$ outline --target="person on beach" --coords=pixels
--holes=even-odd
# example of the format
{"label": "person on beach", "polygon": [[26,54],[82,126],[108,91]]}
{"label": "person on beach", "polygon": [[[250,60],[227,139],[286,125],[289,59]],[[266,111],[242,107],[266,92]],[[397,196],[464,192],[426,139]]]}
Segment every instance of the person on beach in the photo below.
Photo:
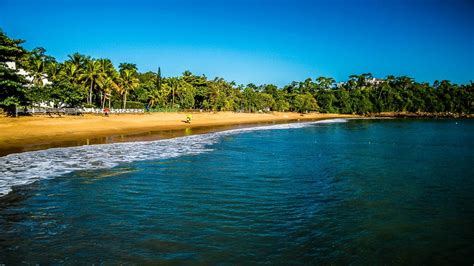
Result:
{"label": "person on beach", "polygon": [[187,114],[186,117],[186,123],[190,124],[191,123],[192,115],[191,114]]}
{"label": "person on beach", "polygon": [[106,109],[105,107],[103,111],[105,116],[108,117],[109,117],[109,108],[106,107]]}

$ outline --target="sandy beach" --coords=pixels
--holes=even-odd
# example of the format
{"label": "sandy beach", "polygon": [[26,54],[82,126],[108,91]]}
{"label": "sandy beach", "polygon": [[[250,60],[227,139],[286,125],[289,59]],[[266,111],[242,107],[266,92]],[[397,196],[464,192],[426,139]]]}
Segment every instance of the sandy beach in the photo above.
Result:
{"label": "sandy beach", "polygon": [[[295,122],[299,120],[314,120],[336,118],[359,117],[352,115],[328,114],[319,114],[315,113],[302,115],[297,113],[267,113],[259,114],[224,112],[212,113],[208,112],[192,113],[192,124],[185,123],[186,113],[173,113],[124,114],[107,117],[99,115],[72,116],[52,117],[41,116],[13,118],[5,117],[0,117],[0,155],[16,152],[63,146],[71,146],[85,144],[106,143],[131,140],[156,139],[187,134],[193,129],[208,130],[216,127],[245,125],[272,122]],[[175,132],[172,134],[164,134],[171,131]],[[134,139],[126,137],[135,135]]]}

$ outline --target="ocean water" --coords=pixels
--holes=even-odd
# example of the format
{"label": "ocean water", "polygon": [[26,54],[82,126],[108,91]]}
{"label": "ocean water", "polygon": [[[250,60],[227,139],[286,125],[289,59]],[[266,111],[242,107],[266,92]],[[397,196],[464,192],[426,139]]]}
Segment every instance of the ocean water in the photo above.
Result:
{"label": "ocean water", "polygon": [[474,120],[351,120],[337,119],[317,122],[276,125],[189,136],[166,140],[84,146],[27,152],[0,157],[0,240],[0,263],[81,264],[136,264],[153,263],[176,264],[357,264],[473,264],[474,257]]}

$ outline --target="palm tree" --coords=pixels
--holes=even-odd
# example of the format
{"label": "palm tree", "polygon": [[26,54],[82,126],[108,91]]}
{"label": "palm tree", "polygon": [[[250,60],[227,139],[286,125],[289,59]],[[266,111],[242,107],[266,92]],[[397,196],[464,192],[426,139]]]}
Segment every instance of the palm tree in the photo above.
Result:
{"label": "palm tree", "polygon": [[124,70],[129,70],[133,72],[134,73],[136,73],[138,70],[136,64],[128,63],[120,63],[119,67],[121,75]]}
{"label": "palm tree", "polygon": [[69,60],[68,61],[72,63],[78,67],[79,68],[85,66],[85,65],[90,59],[88,56],[82,55],[76,52],[77,53],[71,54],[73,55],[68,55]]}
{"label": "palm tree", "polygon": [[96,60],[88,60],[86,64],[85,72],[84,73],[80,75],[80,79],[84,81],[85,83],[89,83],[90,84],[89,95],[87,102],[88,104],[92,104],[92,96],[93,90],[95,86],[97,83],[102,81],[106,76],[104,72],[102,71],[100,62]]}
{"label": "palm tree", "polygon": [[128,92],[134,89],[139,86],[139,81],[137,77],[136,76],[136,72],[130,69],[122,69],[120,75],[120,81],[121,87],[120,85],[119,92],[122,94],[123,98],[123,107],[125,110],[126,106],[127,96]]}
{"label": "palm tree", "polygon": [[119,90],[119,88],[116,82],[109,76],[107,76],[107,77],[101,80],[98,84],[101,88],[104,94],[101,98],[102,110],[105,106],[105,102],[107,98],[108,100],[108,106],[110,109],[110,97],[113,89],[114,90]]}
{"label": "palm tree", "polygon": [[109,59],[98,59],[97,61],[100,63],[101,67],[101,71],[105,73],[108,77],[110,77],[114,79],[117,78],[118,74],[111,60]]}
{"label": "palm tree", "polygon": [[57,81],[59,78],[60,77],[62,68],[60,63],[55,62],[51,62],[47,64],[46,69],[47,74],[49,79],[52,81]]}
{"label": "palm tree", "polygon": [[152,108],[153,107],[158,103],[159,103],[162,98],[162,94],[160,90],[156,89],[152,89],[148,94],[148,105],[147,103],[148,108]]}
{"label": "palm tree", "polygon": [[175,92],[177,88],[178,84],[178,78],[171,77],[173,78],[169,78],[169,83],[172,90],[172,104],[171,108],[174,108],[175,96]]}
{"label": "palm tree", "polygon": [[75,83],[76,84],[78,83],[81,72],[81,68],[80,70],[77,65],[69,61],[66,61],[63,66],[60,73],[63,77],[71,83]]}
{"label": "palm tree", "polygon": [[39,86],[43,86],[44,70],[44,61],[40,59],[34,59],[31,65],[30,72],[32,79],[32,83],[35,85]]}
{"label": "palm tree", "polygon": [[99,59],[97,60],[100,64],[100,71],[102,71],[105,76],[105,77],[98,82],[98,84],[101,89],[100,93],[101,95],[101,104],[103,109],[105,105],[105,100],[108,99],[109,101],[109,109],[110,107],[110,95],[113,89],[114,90],[118,90],[117,79],[118,81],[119,75],[112,62],[110,59]]}

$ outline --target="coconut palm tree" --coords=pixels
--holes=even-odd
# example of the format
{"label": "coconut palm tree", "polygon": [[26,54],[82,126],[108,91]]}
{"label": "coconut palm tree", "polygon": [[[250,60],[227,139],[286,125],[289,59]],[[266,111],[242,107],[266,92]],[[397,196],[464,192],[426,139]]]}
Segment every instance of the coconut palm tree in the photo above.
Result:
{"label": "coconut palm tree", "polygon": [[110,107],[110,100],[111,92],[114,90],[118,90],[118,84],[117,86],[119,75],[112,62],[110,59],[99,59],[97,60],[100,64],[100,71],[104,72],[105,77],[99,81],[98,80],[98,84],[101,90],[100,92],[101,96],[101,104],[103,109],[105,105],[105,100],[108,99],[109,101],[109,109]]}
{"label": "coconut palm tree", "polygon": [[134,73],[138,72],[138,68],[137,68],[136,64],[128,63],[120,63],[119,67],[120,71],[121,74],[124,70],[129,70],[133,72]]}
{"label": "coconut palm tree", "polygon": [[90,57],[80,54],[76,52],[77,53],[71,54],[73,55],[68,55],[69,60],[67,61],[72,63],[75,65],[79,68],[84,67],[86,64],[90,59]]}
{"label": "coconut palm tree", "polygon": [[122,69],[120,75],[120,84],[119,91],[120,93],[123,97],[123,107],[125,110],[126,106],[127,96],[128,92],[135,89],[139,85],[139,81],[137,77],[136,76],[136,72],[130,69]]}
{"label": "coconut palm tree", "polygon": [[101,67],[101,71],[105,73],[107,76],[112,78],[115,79],[118,77],[118,73],[110,59],[98,59],[97,61],[99,62]]}
{"label": "coconut palm tree", "polygon": [[160,91],[156,90],[158,89],[154,89],[150,91],[148,95],[148,101],[147,108],[151,108],[155,106],[160,100],[161,96]]}
{"label": "coconut palm tree", "polygon": [[79,82],[79,78],[81,74],[81,69],[75,64],[69,61],[66,61],[63,66],[60,73],[65,79],[71,83],[76,84],[80,83]]}
{"label": "coconut palm tree", "polygon": [[105,106],[105,102],[108,98],[108,107],[110,108],[111,103],[110,99],[112,91],[115,90],[120,90],[120,89],[116,82],[109,76],[107,76],[107,77],[101,80],[98,84],[102,90],[103,94],[103,97],[101,97],[102,110]]}
{"label": "coconut palm tree", "polygon": [[52,81],[56,81],[60,78],[62,69],[61,64],[60,64],[56,62],[51,62],[47,64],[46,68],[46,72],[49,80]]}
{"label": "coconut palm tree", "polygon": [[43,86],[43,79],[45,74],[44,71],[44,61],[40,59],[34,59],[30,67],[29,72],[30,70],[30,75],[32,79],[32,83],[35,85],[39,86]]}
{"label": "coconut palm tree", "polygon": [[178,86],[178,78],[173,77],[168,79],[168,82],[171,88],[172,102],[171,108],[174,108],[175,100],[175,93]]}
{"label": "coconut palm tree", "polygon": [[89,96],[87,100],[87,104],[92,104],[92,96],[94,88],[97,83],[102,81],[106,76],[104,72],[102,70],[100,62],[92,59],[87,61],[86,66],[83,73],[80,76],[80,80],[83,80],[86,84],[90,84],[89,91]]}

